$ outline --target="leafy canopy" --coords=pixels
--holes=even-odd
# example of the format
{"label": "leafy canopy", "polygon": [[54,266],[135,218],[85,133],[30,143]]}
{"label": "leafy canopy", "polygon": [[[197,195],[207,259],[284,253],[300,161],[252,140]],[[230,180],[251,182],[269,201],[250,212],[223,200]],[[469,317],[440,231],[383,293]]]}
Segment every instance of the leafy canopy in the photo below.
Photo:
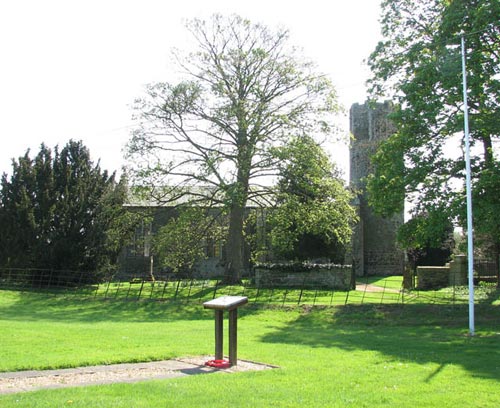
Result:
{"label": "leafy canopy", "polygon": [[288,45],[288,31],[279,29],[275,31],[237,16],[226,17],[215,15],[208,21],[193,19],[187,25],[199,49],[186,55],[178,50],[175,54],[175,63],[183,75],[183,80],[174,84],[166,82],[150,84],[147,88],[145,97],[136,101],[138,125],[129,144],[129,154],[140,162],[135,182],[178,187],[157,198],[162,201],[169,199],[173,194],[189,191],[181,188],[202,185],[212,187],[211,193],[205,193],[203,199],[229,204],[236,200],[237,191],[242,187],[244,197],[251,199],[260,192],[248,192],[244,184],[270,174],[276,167],[276,162],[269,150],[277,144],[281,144],[293,135],[312,134],[331,134],[333,125],[333,114],[337,109],[335,92],[327,77],[314,72],[314,64],[299,56],[297,49]]}
{"label": "leafy canopy", "polygon": [[278,189],[276,207],[269,212],[270,239],[273,252],[279,257],[302,260],[316,258],[327,258],[339,263],[343,263],[346,248],[350,241],[352,225],[356,218],[355,210],[351,205],[353,196],[344,186],[341,178],[325,152],[311,137],[295,137],[285,146],[276,150],[276,156],[280,159]]}
{"label": "leafy canopy", "polygon": [[[334,114],[337,110],[336,96],[331,83],[326,76],[316,73],[314,65],[299,55],[298,50],[288,44],[289,32],[281,29],[274,30],[234,15],[226,17],[215,15],[207,21],[195,19],[186,24],[197,47],[192,53],[176,52],[174,62],[183,77],[176,83],[161,82],[148,86],[145,97],[136,102],[138,125],[129,144],[129,153],[135,164],[135,183],[148,189],[159,202],[168,202],[187,195],[189,205],[200,204],[204,206],[221,205],[227,209],[229,224],[227,240],[227,272],[237,282],[244,266],[243,257],[244,239],[243,234],[244,210],[248,202],[259,202],[271,192],[265,179],[276,174],[277,160],[272,154],[272,148],[283,144],[291,137],[307,134],[328,135],[332,133]],[[199,193],[193,194],[193,187],[205,186]]]}
{"label": "leafy canopy", "polygon": [[[369,62],[373,75],[370,82],[372,97],[390,97],[398,103],[392,118],[397,126],[397,133],[382,144],[373,158],[375,173],[369,177],[367,187],[376,212],[387,215],[400,211],[404,195],[411,201],[413,214],[429,216],[431,220],[441,220],[442,231],[453,220],[462,219],[465,209],[464,181],[465,169],[463,151],[463,106],[460,37],[464,34],[466,44],[470,130],[472,142],[472,167],[474,190],[484,190],[491,182],[482,180],[498,166],[494,146],[500,135],[500,5],[499,0],[434,0],[430,1],[386,0],[382,3],[382,32],[384,37],[370,57]],[[482,229],[492,222],[496,223],[498,217],[484,217],[500,210],[493,200],[482,200],[476,209],[488,204],[489,209],[476,214],[476,228]],[[428,232],[431,240],[436,224],[424,223],[429,227]],[[499,241],[500,237],[497,233],[491,240]]]}

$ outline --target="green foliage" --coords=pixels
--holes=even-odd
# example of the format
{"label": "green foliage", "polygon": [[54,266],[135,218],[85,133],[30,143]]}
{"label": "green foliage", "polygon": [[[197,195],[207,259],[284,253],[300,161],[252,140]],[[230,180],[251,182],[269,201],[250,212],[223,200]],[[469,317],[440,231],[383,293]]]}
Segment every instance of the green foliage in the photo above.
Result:
{"label": "green foliage", "polygon": [[[497,270],[497,285],[500,285],[500,217],[498,216],[500,207],[500,197],[498,193],[500,190],[500,162],[494,159],[489,166],[482,170],[474,184],[472,193],[473,207],[473,221],[475,228],[476,244],[476,251],[478,248],[483,252],[490,256],[496,262]],[[465,213],[460,214],[465,220]]]}
{"label": "green foliage", "polygon": [[[188,22],[187,27],[196,42],[197,50],[186,54],[177,51],[175,57],[183,76],[178,84],[160,83],[149,85],[145,98],[137,101],[136,108],[140,125],[129,144],[129,154],[137,164],[135,171],[137,185],[174,186],[170,194],[155,197],[162,202],[175,200],[182,196],[188,196],[191,203],[223,206],[228,210],[227,265],[235,281],[239,279],[243,266],[243,240],[244,208],[270,191],[259,183],[261,178],[274,173],[277,163],[271,153],[271,147],[284,143],[290,136],[299,135],[305,131],[317,135],[332,134],[334,114],[337,110],[335,91],[331,83],[324,75],[315,73],[313,64],[300,56],[295,48],[288,45],[289,33],[284,29],[273,30],[234,15],[226,17],[215,15],[207,21],[196,19]],[[193,186],[209,187],[195,196],[188,193]]]}
{"label": "green foliage", "polygon": [[465,170],[462,141],[456,136],[463,133],[463,104],[460,42],[461,32],[465,35],[470,131],[473,146],[481,147],[472,149],[472,171],[477,207],[475,214],[476,228],[489,232],[491,242],[499,242],[498,237],[489,227],[495,223],[500,206],[493,197],[496,186],[490,183],[488,176],[497,167],[493,146],[500,136],[500,22],[500,3],[496,0],[415,1],[405,0],[385,0],[382,4],[382,31],[384,38],[369,58],[373,76],[370,82],[373,97],[392,97],[398,104],[392,117],[398,132],[382,144],[373,158],[374,174],[368,178],[367,188],[369,192],[371,205],[382,215],[390,215],[400,210],[403,196],[411,201],[413,214],[427,214],[432,218],[439,217],[438,223],[419,224],[417,239],[419,245],[434,239],[433,229],[457,219],[462,220],[465,212],[464,186]]}
{"label": "green foliage", "polygon": [[404,164],[405,146],[401,139],[395,135],[379,144],[376,152],[371,159],[375,165],[372,173],[366,177],[368,196],[370,205],[376,213],[382,216],[390,216],[402,212],[404,208],[406,185],[406,175],[407,171]]}
{"label": "green foliage", "polygon": [[500,162],[494,161],[491,165],[486,168],[480,173],[473,190],[474,214],[474,219],[477,232],[490,236],[495,238],[495,242],[500,242],[500,218],[498,217],[500,206],[500,196],[498,193],[500,190]]}
{"label": "green foliage", "polygon": [[206,249],[209,244],[222,244],[224,238],[226,234],[226,227],[220,223],[224,221],[224,217],[219,213],[199,208],[182,208],[177,216],[172,218],[162,227],[158,231],[153,238],[153,252],[159,261],[161,266],[168,268],[175,272],[182,272],[189,273],[195,263],[207,257]]}
{"label": "green foliage", "polygon": [[123,205],[126,195],[126,183],[124,179],[117,184],[113,177],[92,162],[88,150],[79,142],[70,141],[60,152],[56,147],[54,157],[51,151],[43,144],[35,159],[31,159],[28,152],[13,163],[12,176],[3,175],[0,196],[0,215],[3,229],[0,239],[0,263],[5,267],[49,268],[59,270],[89,271],[89,275],[112,267],[127,235],[133,230],[133,223],[124,212]]}
{"label": "green foliage", "polygon": [[340,177],[324,151],[312,138],[305,136],[294,138],[285,146],[274,151],[279,161],[279,176],[276,206],[269,214],[268,221],[272,251],[280,258],[302,260],[314,258],[329,258],[338,263],[343,263],[345,250],[350,241],[352,225],[356,217],[355,211],[351,205],[352,195],[344,186]]}
{"label": "green foliage", "polygon": [[452,225],[446,213],[440,212],[434,212],[429,214],[423,214],[416,216],[405,223],[398,232],[398,241],[403,248],[423,249],[428,247],[435,248],[442,248],[446,241],[449,241],[453,231]]}
{"label": "green foliage", "polygon": [[441,266],[448,262],[451,256],[454,247],[453,228],[449,218],[446,213],[437,211],[429,214],[421,214],[414,217],[405,223],[398,232],[397,239],[400,246],[406,249],[408,258],[414,270],[418,265],[437,266]]}

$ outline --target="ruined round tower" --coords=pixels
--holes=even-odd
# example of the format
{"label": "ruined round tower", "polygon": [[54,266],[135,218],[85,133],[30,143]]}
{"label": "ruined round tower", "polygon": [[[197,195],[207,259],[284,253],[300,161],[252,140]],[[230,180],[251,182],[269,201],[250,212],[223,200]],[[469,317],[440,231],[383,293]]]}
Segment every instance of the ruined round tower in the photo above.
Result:
{"label": "ruined round tower", "polygon": [[395,132],[392,122],[388,119],[388,115],[392,110],[392,104],[387,102],[372,104],[355,104],[350,107],[350,129],[354,139],[351,144],[350,153],[350,185],[358,193],[356,204],[358,208],[359,221],[354,229],[352,250],[353,266],[356,276],[381,275],[402,275],[404,266],[404,254],[396,245],[396,237],[397,231],[404,221],[404,216],[403,212],[389,218],[383,218],[375,215],[369,207],[364,179],[372,170],[370,158],[376,150],[379,143]]}

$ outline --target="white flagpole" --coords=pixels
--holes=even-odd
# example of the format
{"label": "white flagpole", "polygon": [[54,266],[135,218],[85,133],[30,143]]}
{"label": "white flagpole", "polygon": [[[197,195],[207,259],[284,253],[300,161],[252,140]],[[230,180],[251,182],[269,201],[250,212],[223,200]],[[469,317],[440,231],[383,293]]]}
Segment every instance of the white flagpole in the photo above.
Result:
{"label": "white flagpole", "polygon": [[469,335],[474,336],[475,332],[474,317],[474,291],[473,268],[474,263],[473,246],[473,234],[472,211],[471,175],[470,154],[470,142],[469,129],[468,110],[467,87],[466,69],[465,44],[464,34],[461,34],[461,41],[462,67],[463,86],[464,114],[465,155],[466,163],[466,185],[467,207],[467,228],[468,250],[468,272],[469,294]]}

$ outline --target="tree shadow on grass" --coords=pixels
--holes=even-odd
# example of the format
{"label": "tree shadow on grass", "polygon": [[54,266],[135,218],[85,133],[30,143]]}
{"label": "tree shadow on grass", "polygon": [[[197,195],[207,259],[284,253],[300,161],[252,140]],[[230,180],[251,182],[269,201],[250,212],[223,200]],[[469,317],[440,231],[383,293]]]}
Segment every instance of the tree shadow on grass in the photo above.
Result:
{"label": "tree shadow on grass", "polygon": [[[101,322],[105,321],[122,322],[164,322],[184,320],[188,321],[199,320],[214,320],[213,310],[204,309],[202,301],[184,300],[141,300],[86,298],[79,298],[72,296],[51,295],[45,293],[0,291],[0,320],[37,321],[42,320],[64,322]],[[259,308],[248,305],[243,308],[245,315],[258,313]],[[2,302],[1,300],[4,295],[12,298]]]}
{"label": "tree shadow on grass", "polygon": [[110,321],[119,322],[123,321],[134,322],[151,322],[181,320],[206,320],[213,319],[213,313],[204,309],[202,305],[197,303],[150,301],[107,300],[97,299],[79,299],[71,297],[41,295],[28,293],[19,296],[14,300],[6,305],[0,304],[0,319],[7,320],[14,320],[35,321],[42,320],[67,322],[71,321],[86,322],[95,322]]}
{"label": "tree shadow on grass", "polygon": [[298,344],[313,347],[339,348],[348,351],[365,350],[378,352],[394,359],[422,364],[435,363],[442,367],[448,364],[459,365],[475,375],[486,378],[500,380],[500,369],[498,363],[500,359],[500,307],[483,305],[476,307],[476,326],[479,330],[474,337],[468,336],[468,317],[467,306],[405,305],[385,305],[383,306],[349,306],[323,310],[317,308],[307,309],[296,319],[285,327],[268,334],[262,338],[262,342],[288,344]]}

